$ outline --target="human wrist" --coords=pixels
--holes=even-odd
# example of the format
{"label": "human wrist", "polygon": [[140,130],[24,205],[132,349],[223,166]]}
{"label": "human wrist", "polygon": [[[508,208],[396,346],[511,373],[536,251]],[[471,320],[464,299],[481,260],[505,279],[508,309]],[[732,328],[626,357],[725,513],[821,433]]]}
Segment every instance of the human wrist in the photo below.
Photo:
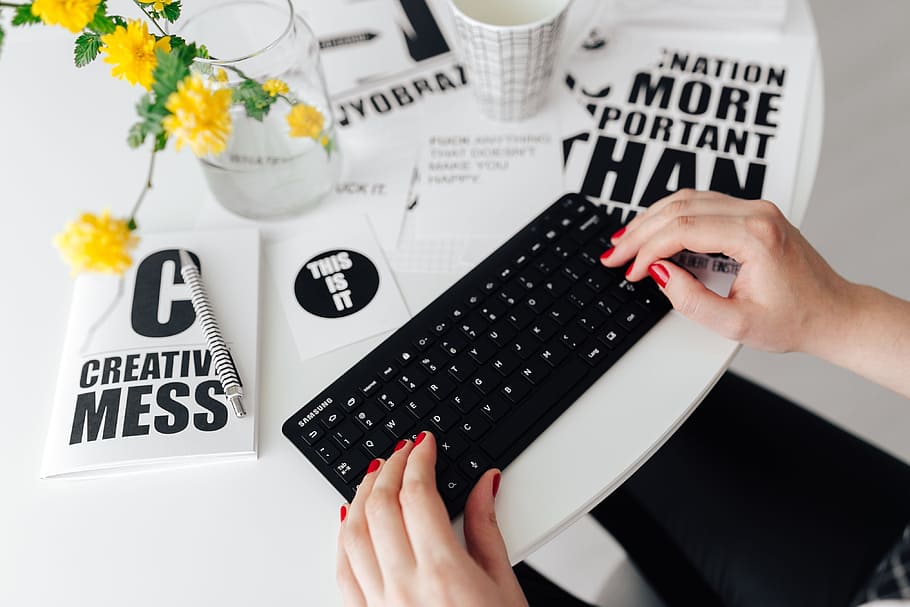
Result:
{"label": "human wrist", "polygon": [[873,299],[875,290],[870,287],[851,282],[838,276],[837,281],[819,301],[819,307],[816,313],[811,316],[803,337],[796,350],[840,365],[844,364],[855,341],[853,337],[855,333],[864,323],[864,310],[868,311],[869,301]]}

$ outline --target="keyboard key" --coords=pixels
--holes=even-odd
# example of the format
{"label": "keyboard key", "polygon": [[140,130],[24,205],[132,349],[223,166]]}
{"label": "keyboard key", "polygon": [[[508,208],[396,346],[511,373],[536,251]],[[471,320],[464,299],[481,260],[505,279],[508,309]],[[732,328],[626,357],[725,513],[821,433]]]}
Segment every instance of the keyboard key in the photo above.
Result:
{"label": "keyboard key", "polygon": [[594,299],[595,295],[590,289],[580,284],[577,284],[570,289],[568,297],[570,302],[578,308],[583,308]]}
{"label": "keyboard key", "polygon": [[607,295],[602,295],[594,301],[595,307],[608,316],[613,316],[618,311],[620,304],[615,298]]}
{"label": "keyboard key", "polygon": [[557,340],[554,340],[541,350],[540,355],[541,358],[550,365],[555,367],[561,363],[569,353],[569,350]]}
{"label": "keyboard key", "polygon": [[521,334],[513,341],[509,347],[509,350],[517,354],[523,360],[528,358],[533,355],[537,348],[539,343],[531,334]]}
{"label": "keyboard key", "polygon": [[576,318],[576,324],[586,331],[588,332],[592,332],[601,326],[606,321],[606,317],[595,309],[591,308],[579,314]]}
{"label": "keyboard key", "polygon": [[501,269],[497,274],[498,279],[503,282],[507,281],[514,274],[514,270],[508,266]]}
{"label": "keyboard key", "polygon": [[327,441],[324,441],[315,447],[315,451],[326,464],[330,464],[340,456],[340,452],[337,447],[334,446]]}
{"label": "keyboard key", "polygon": [[522,379],[520,374],[516,374],[505,381],[500,391],[507,399],[513,403],[518,403],[524,398],[531,389],[531,385]]}
{"label": "keyboard key", "polygon": [[633,297],[638,289],[635,284],[627,280],[623,279],[620,283],[611,288],[609,292],[615,298],[624,303],[630,301]]}
{"label": "keyboard key", "polygon": [[349,483],[360,475],[366,468],[369,462],[368,458],[358,450],[351,450],[343,455],[333,466],[333,470],[344,482]]}
{"label": "keyboard key", "polygon": [[618,324],[625,329],[631,331],[640,323],[644,311],[638,304],[628,304],[619,311],[616,319]]}
{"label": "keyboard key", "polygon": [[556,275],[548,278],[543,284],[545,290],[552,296],[556,298],[560,297],[570,288],[571,284],[568,280],[561,276]]}
{"label": "keyboard key", "polygon": [[447,398],[451,394],[455,387],[454,383],[443,375],[441,375],[431,379],[426,389],[436,398],[441,401]]}
{"label": "keyboard key", "polygon": [[419,363],[424,370],[431,374],[434,374],[440,370],[446,364],[447,360],[443,355],[431,350],[420,357]]}
{"label": "keyboard key", "polygon": [[483,282],[481,286],[481,290],[488,295],[493,293],[498,287],[498,282],[493,279],[488,279],[487,281]]}
{"label": "keyboard key", "polygon": [[543,318],[532,324],[529,330],[532,335],[540,341],[543,342],[548,340],[561,328],[558,324],[549,318]]}
{"label": "keyboard key", "polygon": [[453,467],[449,469],[441,475],[437,482],[438,489],[442,497],[446,500],[454,500],[464,492],[468,488],[468,483],[460,473]]}
{"label": "keyboard key", "polygon": [[616,325],[610,322],[606,327],[600,330],[597,335],[597,338],[608,347],[612,349],[616,347],[623,339],[626,333]]}
{"label": "keyboard key", "polygon": [[606,356],[608,350],[601,342],[592,340],[588,342],[579,349],[579,356],[587,363],[592,366],[594,366],[601,362]]}
{"label": "keyboard key", "polygon": [[344,449],[348,449],[357,443],[355,442],[363,436],[363,432],[354,424],[352,420],[347,419],[333,430],[332,436],[336,443]]}
{"label": "keyboard key", "polygon": [[562,366],[555,370],[546,383],[539,388],[532,391],[522,404],[505,417],[490,431],[481,444],[482,450],[495,460],[504,454],[520,438],[525,435],[536,422],[568,391],[588,373],[589,367],[578,358],[572,357]]}
{"label": "keyboard key", "polygon": [[544,275],[534,268],[528,268],[521,273],[517,278],[517,282],[527,291],[531,291],[537,288],[541,283],[544,278]]}
{"label": "keyboard key", "polygon": [[553,297],[541,289],[538,289],[529,296],[525,303],[532,311],[538,314],[542,314],[554,301]]}
{"label": "keyboard key", "polygon": [[449,328],[449,323],[444,320],[440,320],[435,324],[430,327],[431,332],[438,336],[440,336],[446,332]]}
{"label": "keyboard key", "polygon": [[383,457],[388,450],[392,447],[392,439],[386,433],[378,431],[374,431],[360,442],[361,447],[367,451],[371,455],[375,458]]}
{"label": "keyboard key", "polygon": [[538,241],[530,245],[528,248],[529,253],[533,256],[540,254],[545,248],[544,242]]}
{"label": "keyboard key", "polygon": [[401,365],[405,365],[409,364],[414,357],[413,353],[409,350],[403,350],[398,352],[395,358]]}
{"label": "keyboard key", "polygon": [[433,338],[427,335],[425,335],[415,339],[413,343],[418,350],[422,352],[426,350],[433,342]]}
{"label": "keyboard key", "polygon": [[470,440],[475,441],[479,440],[490,428],[490,424],[485,416],[476,409],[468,415],[460,422],[458,429],[466,435]]}
{"label": "keyboard key", "polygon": [[391,414],[383,421],[382,425],[385,431],[394,439],[399,439],[405,435],[414,425],[414,420],[403,411],[396,411]]}
{"label": "keyboard key", "polygon": [[430,414],[428,418],[431,423],[440,431],[445,432],[449,430],[459,420],[460,416],[446,404],[439,404]]}
{"label": "keyboard key", "polygon": [[344,400],[343,400],[341,405],[342,409],[349,413],[355,409],[363,401],[360,397],[355,395],[353,395]]}
{"label": "keyboard key", "polygon": [[491,467],[490,460],[479,452],[477,449],[470,449],[459,461],[459,467],[472,481],[476,481],[487,470]]}
{"label": "keyboard key", "polygon": [[550,374],[551,368],[542,358],[535,358],[526,362],[526,364],[522,366],[519,372],[522,377],[535,385],[540,383],[546,376]]}
{"label": "keyboard key", "polygon": [[568,349],[573,350],[577,348],[579,344],[585,340],[587,336],[587,332],[577,325],[571,325],[564,330],[560,335],[560,339],[562,342]]}
{"label": "keyboard key", "polygon": [[569,259],[578,249],[578,243],[570,238],[564,237],[552,246],[552,250],[557,257],[562,260]]}
{"label": "keyboard key", "polygon": [[453,357],[459,353],[468,343],[467,339],[460,333],[453,332],[440,342],[441,349],[449,355]]}
{"label": "keyboard key", "polygon": [[409,392],[414,392],[427,380],[427,374],[418,366],[412,366],[403,372],[397,381]]}
{"label": "keyboard key", "polygon": [[447,367],[448,372],[453,378],[459,382],[466,382],[472,374],[476,371],[477,367],[470,358],[467,358],[463,355]]}
{"label": "keyboard key", "polygon": [[313,446],[320,438],[324,436],[325,432],[322,427],[314,424],[308,424],[304,431],[301,434],[302,438],[308,445]]}
{"label": "keyboard key", "polygon": [[377,424],[383,418],[384,413],[376,403],[369,402],[354,413],[354,417],[363,428],[368,430]]}
{"label": "keyboard key", "polygon": [[565,325],[570,322],[577,312],[577,307],[567,300],[563,299],[556,302],[550,309],[548,313],[549,318],[551,318],[561,325]]}
{"label": "keyboard key", "polygon": [[327,429],[331,429],[341,422],[343,415],[334,405],[330,405],[323,410],[320,416],[320,423]]}
{"label": "keyboard key", "polygon": [[363,396],[368,398],[377,392],[380,386],[379,380],[374,378],[369,381],[360,387],[360,392]]}
{"label": "keyboard key", "polygon": [[520,363],[520,360],[513,354],[507,351],[502,351],[492,359],[491,366],[502,376],[506,376],[512,373]]}
{"label": "keyboard key", "polygon": [[472,385],[483,394],[490,394],[500,382],[500,377],[492,368],[484,367],[479,370],[470,381],[471,385]]}
{"label": "keyboard key", "polygon": [[473,315],[468,319],[459,324],[459,328],[463,335],[472,341],[478,338],[486,329],[489,326],[487,321],[482,317],[478,315]]}
{"label": "keyboard key", "polygon": [[498,295],[499,301],[510,308],[516,305],[521,298],[523,297],[524,293],[518,289],[516,285],[510,284],[500,291]]}
{"label": "keyboard key", "polygon": [[564,277],[573,282],[579,281],[587,272],[587,268],[579,261],[571,260],[563,267],[561,272]]}
{"label": "keyboard key", "polygon": [[471,345],[467,350],[467,354],[475,361],[479,364],[483,364],[495,354],[497,350],[493,343],[486,339],[481,339]]}
{"label": "keyboard key", "polygon": [[545,276],[550,274],[555,271],[560,264],[560,260],[556,258],[556,256],[548,252],[540,257],[535,263],[533,267],[543,274]]}
{"label": "keyboard key", "polygon": [[516,335],[516,331],[512,326],[505,321],[501,321],[491,328],[488,334],[489,339],[498,347],[504,347]]}
{"label": "keyboard key", "polygon": [[607,287],[607,282],[604,275],[599,272],[592,272],[587,276],[585,277],[584,284],[595,293],[600,293]]}
{"label": "keyboard key", "polygon": [[466,313],[464,309],[460,307],[454,307],[449,311],[448,315],[450,319],[456,322],[460,321],[464,317]]}
{"label": "keyboard key", "polygon": [[408,412],[417,419],[423,419],[431,410],[435,401],[427,394],[425,392],[421,392],[407,401],[405,407]]}
{"label": "keyboard key", "polygon": [[517,307],[509,312],[506,317],[507,321],[514,327],[519,330],[523,329],[535,319],[536,315],[527,307]]}
{"label": "keyboard key", "polygon": [[481,399],[481,395],[476,390],[470,389],[458,389],[450,399],[450,403],[463,413],[467,413],[471,411]]}
{"label": "keyboard key", "polygon": [[478,410],[480,411],[494,422],[500,419],[507,413],[511,406],[503,399],[498,398],[496,395],[490,397],[482,399],[479,405]]}
{"label": "keyboard key", "polygon": [[469,444],[463,436],[454,432],[437,437],[438,451],[447,458],[454,461],[463,453],[467,450]]}
{"label": "keyboard key", "polygon": [[480,313],[488,322],[493,323],[503,316],[507,310],[503,304],[495,300],[489,300],[480,307]]}
{"label": "keyboard key", "polygon": [[513,264],[516,268],[521,269],[530,262],[530,254],[520,254],[514,259]]}
{"label": "keyboard key", "polygon": [[387,382],[392,380],[397,373],[398,367],[396,364],[392,363],[385,366],[378,374],[380,381]]}
{"label": "keyboard key", "polygon": [[474,293],[476,294],[472,294],[465,298],[465,303],[469,308],[473,308],[480,304],[483,300],[483,296],[478,293]]}
{"label": "keyboard key", "polygon": [[569,236],[581,245],[591,239],[600,229],[604,222],[604,218],[600,214],[595,214],[588,217],[569,232]]}
{"label": "keyboard key", "polygon": [[377,399],[383,406],[387,410],[391,411],[404,403],[407,394],[398,386],[392,384],[385,387],[378,394]]}

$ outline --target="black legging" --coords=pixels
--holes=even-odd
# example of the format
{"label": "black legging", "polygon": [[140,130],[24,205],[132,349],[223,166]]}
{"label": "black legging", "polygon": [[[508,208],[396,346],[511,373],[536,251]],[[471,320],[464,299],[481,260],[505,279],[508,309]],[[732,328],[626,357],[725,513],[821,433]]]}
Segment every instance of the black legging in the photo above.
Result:
{"label": "black legging", "polygon": [[[670,607],[684,606],[769,607],[846,607],[910,520],[910,467],[790,402],[728,372],[680,430],[627,482],[591,512],[614,535],[646,578]],[[532,605],[582,605],[521,564],[516,569]]]}

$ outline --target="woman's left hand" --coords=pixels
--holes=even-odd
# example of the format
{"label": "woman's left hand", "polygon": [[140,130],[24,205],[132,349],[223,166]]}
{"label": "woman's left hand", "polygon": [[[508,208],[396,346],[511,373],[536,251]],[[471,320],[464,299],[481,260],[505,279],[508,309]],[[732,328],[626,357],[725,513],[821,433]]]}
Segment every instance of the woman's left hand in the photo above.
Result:
{"label": "woman's left hand", "polygon": [[464,530],[467,550],[457,541],[446,510],[435,485],[436,440],[430,433],[422,433],[416,442],[403,441],[387,461],[375,460],[362,482],[351,505],[341,507],[342,522],[338,542],[337,578],[346,606],[390,606],[401,607],[430,605],[484,607],[527,607],[527,602],[509,563],[507,552],[496,522],[493,504],[500,477],[499,470],[490,470],[481,477],[468,498],[464,513]]}

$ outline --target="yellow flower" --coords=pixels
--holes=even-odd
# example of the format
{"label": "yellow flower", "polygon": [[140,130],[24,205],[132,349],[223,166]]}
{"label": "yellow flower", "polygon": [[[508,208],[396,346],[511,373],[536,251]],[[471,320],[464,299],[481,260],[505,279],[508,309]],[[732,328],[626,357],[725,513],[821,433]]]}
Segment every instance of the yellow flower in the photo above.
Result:
{"label": "yellow flower", "polygon": [[288,85],[283,81],[279,79],[269,79],[262,84],[262,89],[272,97],[274,97],[280,94],[286,94],[290,91]]}
{"label": "yellow flower", "polygon": [[90,213],[83,213],[78,220],[67,224],[65,231],[55,237],[54,242],[64,259],[71,267],[73,274],[85,271],[101,272],[121,275],[131,264],[130,250],[138,243],[138,237],[131,231],[127,220],[112,218],[109,211],[105,210],[100,216]]}
{"label": "yellow flower", "polygon": [[164,6],[170,4],[175,0],[138,0],[142,4],[153,4],[153,9],[157,12],[161,12],[164,10]]}
{"label": "yellow flower", "polygon": [[315,139],[321,134],[324,126],[324,116],[319,110],[312,106],[305,104],[296,104],[291,109],[286,118],[286,120],[290,128],[290,135],[293,137],[307,137]]}
{"label": "yellow flower", "polygon": [[118,25],[114,32],[101,37],[102,44],[101,51],[106,53],[105,62],[113,65],[111,72],[113,77],[127,80],[131,84],[139,84],[149,91],[153,82],[153,71],[157,64],[156,50],[170,51],[170,37],[165,37],[158,40],[149,34],[146,22],[137,20],[129,20],[126,27]]}
{"label": "yellow flower", "polygon": [[178,84],[177,90],[168,97],[164,107],[172,114],[163,119],[163,126],[169,136],[174,136],[176,149],[180,150],[187,143],[192,149],[196,156],[221,153],[226,147],[227,140],[233,128],[229,111],[232,101],[232,91],[228,88],[213,90],[207,87],[201,75],[195,74],[187,77]]}
{"label": "yellow flower", "polygon": [[216,71],[215,75],[217,82],[222,83],[227,83],[229,79],[226,69],[220,68]]}
{"label": "yellow flower", "polygon": [[31,7],[32,14],[40,18],[46,25],[60,25],[73,33],[77,33],[84,29],[93,18],[96,12],[101,0],[34,0]]}

